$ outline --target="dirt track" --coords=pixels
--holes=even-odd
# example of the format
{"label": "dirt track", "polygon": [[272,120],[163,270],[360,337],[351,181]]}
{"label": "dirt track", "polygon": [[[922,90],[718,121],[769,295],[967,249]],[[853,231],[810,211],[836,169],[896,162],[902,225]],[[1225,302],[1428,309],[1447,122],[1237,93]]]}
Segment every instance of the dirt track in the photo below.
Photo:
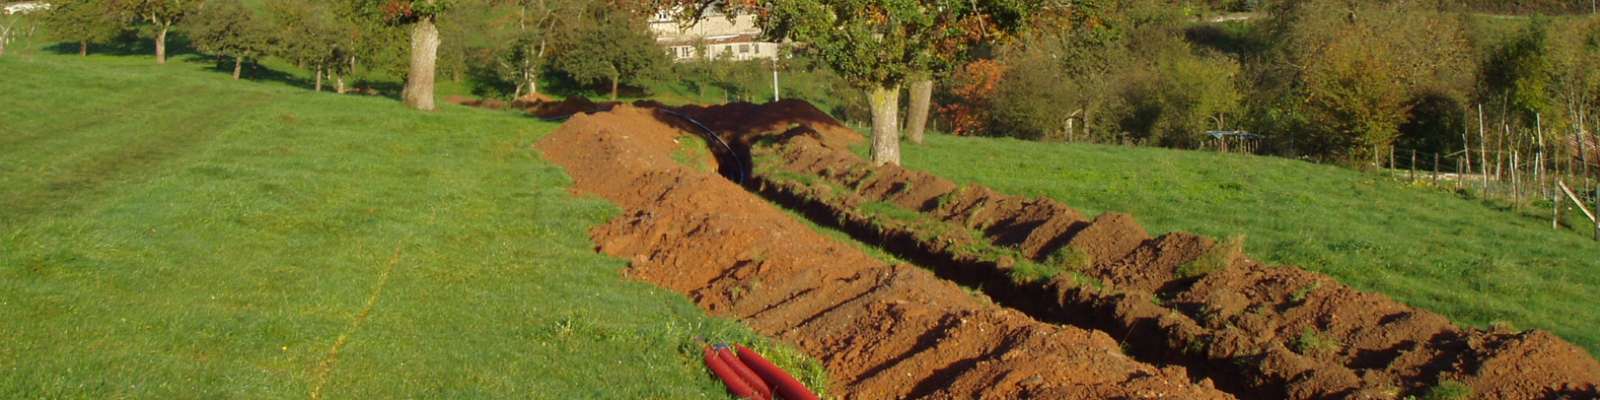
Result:
{"label": "dirt track", "polygon": [[[603,252],[634,260],[630,275],[679,291],[715,314],[739,318],[763,333],[789,341],[823,361],[837,389],[850,398],[915,397],[1147,397],[1163,393],[1181,398],[1393,398],[1423,394],[1444,380],[1464,383],[1482,398],[1596,398],[1600,366],[1588,353],[1545,332],[1489,332],[1455,327],[1440,316],[1341,285],[1330,278],[1290,267],[1266,266],[1203,237],[1178,232],[1153,238],[1129,216],[1111,213],[1090,219],[1058,201],[1007,196],[981,187],[961,187],[934,176],[895,167],[871,168],[846,149],[861,138],[803,102],[680,108],[732,143],[744,165],[756,165],[751,189],[822,224],[833,225],[930,269],[887,265],[817,235],[742,188],[710,174],[677,165],[668,155],[695,126],[652,110],[625,106],[611,112],[577,117],[538,145],[547,158],[568,168],[581,189],[613,200],[628,212],[593,233]],[[1022,280],[1014,273],[1025,264],[1066,264],[1068,271],[1051,280]],[[897,221],[862,211],[867,204],[890,204],[924,217],[915,222]],[[1218,260],[1218,270],[1199,276],[1182,276],[1180,269],[1202,258]],[[982,301],[950,282],[980,288],[1003,306]],[[1123,357],[1118,341],[1140,360]]]}
{"label": "dirt track", "polygon": [[[843,398],[1169,398],[1222,399],[1230,396],[1191,380],[1181,368],[1157,368],[1122,355],[1117,342],[1105,333],[1039,322],[1019,312],[988,303],[952,283],[916,266],[884,264],[844,244],[826,239],[763,200],[721,177],[677,164],[670,156],[686,133],[656,111],[623,105],[608,113],[576,116],[537,145],[546,158],[565,167],[576,181],[577,190],[605,197],[624,209],[624,215],[592,232],[601,251],[633,261],[628,274],[684,294],[711,313],[740,319],[758,331],[793,344],[825,363],[836,393]],[[803,121],[773,120],[770,126],[783,127]],[[850,141],[850,137],[832,137],[828,140]]]}

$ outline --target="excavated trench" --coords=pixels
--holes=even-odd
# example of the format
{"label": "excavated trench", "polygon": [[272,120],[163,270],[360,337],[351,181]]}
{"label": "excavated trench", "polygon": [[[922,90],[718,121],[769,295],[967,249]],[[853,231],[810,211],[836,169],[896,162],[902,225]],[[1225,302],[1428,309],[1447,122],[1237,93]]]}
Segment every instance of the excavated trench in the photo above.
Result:
{"label": "excavated trench", "polygon": [[[606,197],[626,209],[624,215],[592,233],[602,252],[632,260],[628,275],[683,293],[713,314],[737,318],[761,332],[792,343],[821,360],[845,398],[921,397],[1182,398],[1395,398],[1422,394],[1445,381],[1460,382],[1486,398],[1595,398],[1600,366],[1586,352],[1545,332],[1487,332],[1454,327],[1443,318],[1376,295],[1357,292],[1329,278],[1290,267],[1266,266],[1237,253],[1237,247],[1183,232],[1152,237],[1126,214],[1105,214],[1090,220],[1057,201],[1006,196],[981,187],[961,187],[934,176],[892,166],[870,167],[847,149],[861,138],[809,105],[793,101],[763,105],[735,104],[713,107],[619,107],[611,112],[577,116],[537,145],[548,159],[567,168],[580,190]],[[833,226],[925,268],[886,264],[816,234],[772,206],[772,202],[794,210],[820,225]],[[718,139],[711,168],[692,168],[667,156],[691,132]],[[982,290],[995,304],[976,298],[954,283]]]}
{"label": "excavated trench", "polygon": [[1123,356],[1116,340],[1102,332],[1039,322],[1019,312],[982,301],[955,284],[914,266],[885,264],[852,247],[828,239],[743,188],[696,165],[685,165],[671,156],[687,134],[672,118],[654,109],[623,106],[606,113],[577,115],[537,145],[546,158],[568,169],[578,191],[605,197],[624,209],[623,215],[591,232],[601,252],[632,261],[625,274],[681,293],[712,314],[741,320],[757,331],[787,342],[820,360],[828,371],[834,392],[845,398],[1175,398],[1224,399],[1230,397],[1188,377],[1181,368],[1160,368]]}

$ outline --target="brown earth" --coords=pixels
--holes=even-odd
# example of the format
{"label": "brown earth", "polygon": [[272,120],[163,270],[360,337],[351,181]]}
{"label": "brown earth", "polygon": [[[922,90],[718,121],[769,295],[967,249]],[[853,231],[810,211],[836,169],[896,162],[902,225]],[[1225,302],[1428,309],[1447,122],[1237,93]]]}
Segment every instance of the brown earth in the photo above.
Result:
{"label": "brown earth", "polygon": [[[934,176],[893,166],[872,167],[840,145],[808,135],[783,135],[756,149],[757,170],[770,172],[756,177],[758,191],[775,201],[798,209],[819,223],[836,226],[901,256],[935,268],[944,277],[982,288],[998,301],[1040,319],[1105,330],[1125,341],[1144,362],[1186,364],[1196,375],[1214,378],[1221,387],[1244,398],[1391,398],[1422,394],[1444,380],[1458,381],[1491,398],[1594,398],[1600,379],[1600,364],[1580,348],[1544,332],[1488,332],[1455,327],[1441,316],[1406,306],[1383,296],[1356,291],[1328,277],[1290,267],[1268,266],[1238,255],[1219,256],[1221,269],[1197,278],[1181,278],[1178,270],[1218,248],[1209,238],[1177,232],[1152,238],[1129,215],[1105,214],[1087,222],[1075,210],[1052,200],[1006,196],[981,187],[962,188]],[[963,246],[946,233],[960,229],[976,229],[984,239],[1042,263],[1064,248],[1087,256],[1088,262],[1073,271],[1105,285],[1103,289],[1083,285],[1070,272],[1052,282],[1006,283],[1007,262],[989,262],[962,252]],[[856,207],[873,202],[890,202],[944,224],[907,224],[865,217]],[[796,182],[791,176],[819,177],[819,182]]]}
{"label": "brown earth", "polygon": [[[689,134],[656,110],[621,105],[609,112],[577,115],[537,145],[546,158],[568,169],[579,191],[605,197],[625,209],[622,216],[592,232],[600,251],[632,261],[626,274],[684,294],[711,314],[740,319],[757,331],[790,343],[824,363],[837,394],[844,398],[1057,398],[1070,399],[1149,398],[1217,399],[1230,397],[1202,383],[1194,383],[1181,367],[1156,368],[1123,355],[1117,341],[1103,332],[1039,322],[1019,312],[986,302],[916,266],[885,264],[847,245],[829,240],[737,185],[716,176],[679,165],[670,157],[679,136]],[[746,122],[788,132],[806,119],[824,115],[807,106],[788,104],[790,113],[776,119],[751,109]],[[711,129],[732,133],[742,128],[719,124]],[[701,110],[698,116],[712,118],[717,110]]]}
{"label": "brown earth", "polygon": [[560,101],[554,101],[549,97],[541,94],[524,96],[509,103],[495,99],[473,98],[456,95],[446,96],[445,101],[453,104],[497,110],[515,109],[520,110],[533,117],[548,120],[562,120],[577,114],[587,114],[607,111],[623,103],[617,102],[605,102],[597,103],[580,96],[573,96]]}

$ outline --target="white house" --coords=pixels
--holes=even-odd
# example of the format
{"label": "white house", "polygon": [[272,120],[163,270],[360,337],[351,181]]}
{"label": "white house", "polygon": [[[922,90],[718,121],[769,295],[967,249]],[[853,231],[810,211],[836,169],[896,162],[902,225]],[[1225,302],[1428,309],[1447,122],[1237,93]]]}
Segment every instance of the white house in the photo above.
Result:
{"label": "white house", "polygon": [[5,4],[2,12],[7,15],[16,14],[27,14],[35,12],[50,10],[51,4],[41,1],[25,1]]}
{"label": "white house", "polygon": [[[702,57],[722,58],[729,57],[736,60],[775,59],[779,56],[780,43],[761,41],[762,30],[757,26],[755,15],[738,15],[731,19],[725,15],[712,11],[704,18],[687,27],[680,25],[671,12],[658,13],[650,20],[650,27],[658,43],[664,47],[675,61],[681,62]],[[706,54],[702,55],[702,48]]]}

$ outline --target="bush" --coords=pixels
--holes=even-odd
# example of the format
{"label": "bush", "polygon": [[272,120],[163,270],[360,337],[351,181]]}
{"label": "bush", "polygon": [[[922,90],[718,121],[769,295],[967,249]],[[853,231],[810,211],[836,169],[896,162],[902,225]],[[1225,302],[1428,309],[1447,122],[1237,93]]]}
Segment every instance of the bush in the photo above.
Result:
{"label": "bush", "polygon": [[1243,255],[1244,235],[1235,235],[1224,241],[1217,244],[1198,258],[1179,267],[1175,275],[1181,279],[1201,277],[1227,268],[1237,261]]}
{"label": "bush", "polygon": [[1312,329],[1307,328],[1290,343],[1294,351],[1300,354],[1309,356],[1314,355],[1328,354],[1338,349],[1340,345],[1337,341]]}
{"label": "bush", "polygon": [[1473,394],[1473,390],[1461,382],[1449,380],[1444,380],[1437,385],[1431,388],[1420,400],[1464,400],[1472,398]]}

